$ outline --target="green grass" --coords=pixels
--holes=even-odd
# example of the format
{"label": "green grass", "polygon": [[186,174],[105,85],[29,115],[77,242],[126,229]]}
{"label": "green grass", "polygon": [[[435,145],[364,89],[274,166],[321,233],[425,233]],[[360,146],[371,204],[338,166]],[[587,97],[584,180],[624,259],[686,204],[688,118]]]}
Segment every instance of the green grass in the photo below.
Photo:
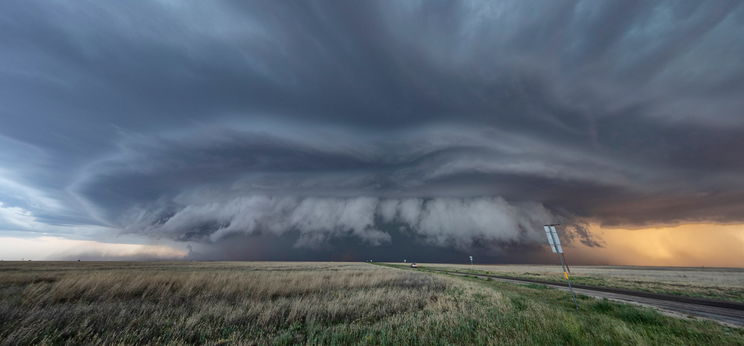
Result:
{"label": "green grass", "polygon": [[[608,344],[614,345],[627,344],[681,344],[701,345],[705,344],[744,345],[744,329],[723,326],[712,321],[680,319],[664,315],[652,309],[614,302],[605,299],[601,300],[579,295],[579,310],[577,311],[568,293],[542,285],[532,284],[515,284],[491,280],[486,280],[469,277],[454,276],[463,280],[472,282],[493,289],[508,299],[512,313],[506,319],[502,316],[495,317],[502,328],[523,325],[525,329],[537,331],[533,334],[519,339],[527,343],[550,344],[581,344],[585,345]],[[398,269],[409,269],[405,266],[392,265]],[[486,315],[492,315],[487,311]]]}
{"label": "green grass", "polygon": [[743,344],[744,329],[732,328],[708,321],[674,319],[649,309],[579,296],[580,310],[576,311],[570,298],[565,292],[540,285],[517,285],[493,280],[459,277],[364,264],[304,263],[169,263],[117,264],[86,264],[64,264],[21,268],[0,276],[0,344],[215,344],[379,344],[394,345],[417,344],[433,345],[476,344],[624,345],[628,344],[723,345]]}
{"label": "green grass", "polygon": [[[684,284],[664,282],[654,282],[616,278],[612,278],[572,274],[571,279],[574,284],[598,287],[616,288],[662,294],[738,302],[744,303],[744,287],[707,286],[696,284]],[[560,283],[566,283],[562,273],[500,272],[458,267],[437,266],[431,269],[440,269],[475,274],[489,274],[518,279],[529,279]],[[418,265],[422,269],[427,269],[426,265]],[[401,264],[399,268],[408,268]]]}

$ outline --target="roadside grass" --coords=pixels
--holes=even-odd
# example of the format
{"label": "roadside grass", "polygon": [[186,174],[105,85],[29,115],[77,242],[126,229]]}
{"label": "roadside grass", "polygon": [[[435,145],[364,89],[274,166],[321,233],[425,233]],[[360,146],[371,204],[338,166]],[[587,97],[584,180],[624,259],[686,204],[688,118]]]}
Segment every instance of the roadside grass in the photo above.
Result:
{"label": "roadside grass", "polygon": [[[744,345],[744,328],[735,328],[721,325],[712,321],[680,319],[662,314],[653,309],[578,295],[579,307],[577,311],[568,292],[537,284],[516,284],[470,276],[465,277],[439,273],[438,275],[446,275],[493,289],[509,301],[514,313],[505,325],[515,326],[521,323],[528,329],[544,331],[525,339],[528,343],[569,344],[689,344],[701,345],[706,344]],[[381,264],[405,270],[408,270],[408,266]],[[420,266],[417,270],[426,269]],[[519,321],[515,324],[510,322]]]}
{"label": "roadside grass", "polygon": [[515,285],[492,280],[457,277],[357,263],[127,263],[69,264],[1,264],[7,269],[0,274],[0,345],[47,344],[365,344],[560,344],[583,345],[657,344],[706,344],[735,345],[744,343],[744,329],[726,327],[712,322],[675,319],[644,308],[581,297],[581,309],[577,312],[566,293],[540,285]]}
{"label": "roadside grass", "polygon": [[[593,276],[574,272],[571,277],[572,281],[576,284],[599,287],[617,288],[663,294],[738,302],[744,303],[744,275],[740,286],[708,285],[697,282],[685,283],[643,280],[624,278]],[[455,270],[463,273],[482,274],[490,274],[519,279],[529,279],[560,283],[566,283],[563,274],[559,272],[538,272],[529,271],[521,272],[475,269],[471,269],[464,266],[450,266],[442,264],[431,265],[421,264],[419,266],[423,268],[429,267],[438,269]]]}

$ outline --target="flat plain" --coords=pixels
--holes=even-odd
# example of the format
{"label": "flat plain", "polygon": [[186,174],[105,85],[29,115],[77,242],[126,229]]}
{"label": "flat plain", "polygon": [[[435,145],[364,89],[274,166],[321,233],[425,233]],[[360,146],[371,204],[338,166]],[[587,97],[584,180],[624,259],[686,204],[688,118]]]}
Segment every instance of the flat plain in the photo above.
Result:
{"label": "flat plain", "polygon": [[[594,286],[620,288],[657,293],[740,302],[744,302],[744,268],[692,267],[646,267],[624,266],[571,266],[571,276],[575,283]],[[481,265],[459,264],[425,264],[427,267],[496,274],[516,278],[536,279],[557,282],[565,282],[560,265]]]}
{"label": "flat plain", "polygon": [[679,319],[663,315],[650,309],[580,296],[580,310],[576,310],[565,292],[538,285],[523,285],[413,271],[362,263],[242,262],[0,262],[0,343],[10,345],[41,344],[409,344],[712,344],[728,345],[744,344],[744,329],[729,327],[708,321]]}

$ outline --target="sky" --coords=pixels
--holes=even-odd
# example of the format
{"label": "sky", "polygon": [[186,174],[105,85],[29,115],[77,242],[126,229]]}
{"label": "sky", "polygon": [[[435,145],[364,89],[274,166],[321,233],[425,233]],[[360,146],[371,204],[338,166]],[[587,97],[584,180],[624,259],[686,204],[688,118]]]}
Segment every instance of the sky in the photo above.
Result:
{"label": "sky", "polygon": [[468,254],[488,263],[551,263],[556,260],[547,247],[542,224],[558,223],[568,256],[583,264],[744,266],[744,18],[744,4],[737,1],[329,1],[58,1],[8,0],[0,5],[0,259],[399,260],[466,262]]}

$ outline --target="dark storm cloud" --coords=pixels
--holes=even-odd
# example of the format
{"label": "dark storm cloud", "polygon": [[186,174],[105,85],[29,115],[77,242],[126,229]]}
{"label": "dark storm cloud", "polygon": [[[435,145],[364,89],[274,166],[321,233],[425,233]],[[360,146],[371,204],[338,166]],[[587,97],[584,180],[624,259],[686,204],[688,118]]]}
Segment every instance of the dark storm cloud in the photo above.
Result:
{"label": "dark storm cloud", "polygon": [[220,244],[241,234],[262,244],[289,237],[293,247],[321,248],[335,239],[348,239],[357,246],[396,247],[396,238],[463,251],[480,246],[525,251],[542,241],[540,224],[559,220],[573,225],[570,235],[591,246],[601,245],[585,228],[587,222],[630,226],[695,221],[742,222],[744,203],[744,114],[744,71],[740,66],[744,50],[744,11],[738,2],[567,1],[277,2],[62,2],[9,1],[0,5],[0,100],[0,160],[0,229],[48,230],[50,225],[93,225],[158,237]]}

